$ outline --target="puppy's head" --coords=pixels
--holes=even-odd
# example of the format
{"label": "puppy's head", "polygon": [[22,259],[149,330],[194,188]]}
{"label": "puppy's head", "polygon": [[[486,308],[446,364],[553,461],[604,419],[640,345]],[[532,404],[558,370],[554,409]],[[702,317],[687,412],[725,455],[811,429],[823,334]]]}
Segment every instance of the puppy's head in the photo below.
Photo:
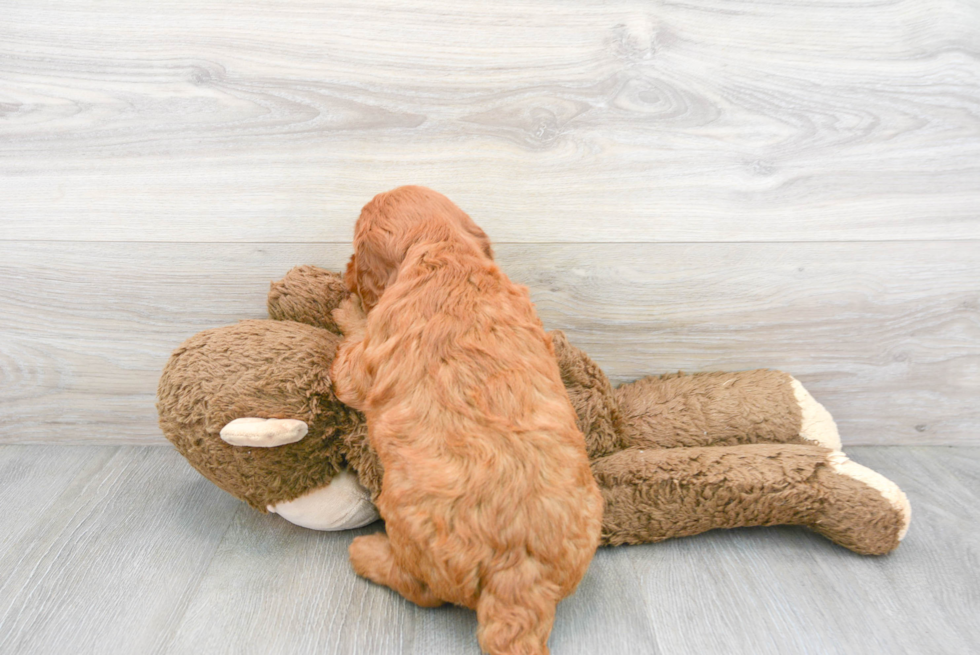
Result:
{"label": "puppy's head", "polygon": [[469,216],[445,196],[425,187],[415,186],[404,186],[376,196],[363,208],[355,227],[354,252],[347,266],[344,279],[348,288],[361,297],[366,312],[375,306],[384,289],[396,279],[398,270],[410,247],[418,243],[455,241],[470,244],[489,259],[494,259],[489,238],[472,220]]}

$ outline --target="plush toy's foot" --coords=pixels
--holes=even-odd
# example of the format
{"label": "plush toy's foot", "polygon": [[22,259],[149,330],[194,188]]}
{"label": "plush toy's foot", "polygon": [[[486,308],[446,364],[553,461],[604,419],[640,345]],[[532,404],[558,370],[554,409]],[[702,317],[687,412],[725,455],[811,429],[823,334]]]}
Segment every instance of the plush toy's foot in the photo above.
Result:
{"label": "plush toy's foot", "polygon": [[223,427],[220,433],[221,439],[232,445],[254,447],[274,447],[297,442],[303,439],[308,431],[308,425],[303,421],[292,419],[272,419],[248,417],[233,420]]}
{"label": "plush toy's foot", "polygon": [[827,458],[829,466],[823,467],[815,473],[820,486],[828,492],[822,510],[809,527],[838,543],[861,554],[885,554],[895,549],[906,534],[910,524],[911,508],[906,496],[897,485],[878,473],[848,459],[844,453],[837,451],[829,454]]}
{"label": "plush toy's foot", "polygon": [[817,445],[835,450],[841,450],[841,441],[837,427],[830,413],[818,402],[811,395],[797,379],[790,377],[791,385],[795,398],[800,407],[801,417],[800,437],[807,441]]}
{"label": "plush toy's foot", "polygon": [[334,477],[327,486],[312,490],[291,501],[278,503],[267,507],[269,512],[278,514],[290,522],[305,528],[324,531],[333,531],[351,529],[364,526],[375,521],[380,517],[376,508],[372,502],[370,492],[360,485],[355,475],[344,469]]}
{"label": "plush toy's foot", "polygon": [[396,560],[388,536],[382,532],[370,535],[361,536],[354,539],[349,549],[350,561],[356,573],[378,584],[389,587],[410,601],[422,607],[437,607],[443,604],[442,600],[436,597],[426,584],[402,568]]}

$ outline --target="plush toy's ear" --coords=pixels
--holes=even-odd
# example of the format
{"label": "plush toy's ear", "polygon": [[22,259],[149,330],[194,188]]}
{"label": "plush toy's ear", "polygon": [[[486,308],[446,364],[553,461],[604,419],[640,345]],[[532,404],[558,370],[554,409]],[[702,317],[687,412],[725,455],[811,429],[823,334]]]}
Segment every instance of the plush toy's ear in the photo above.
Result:
{"label": "plush toy's ear", "polygon": [[312,266],[297,266],[287,273],[284,279],[271,283],[267,303],[269,317],[275,320],[287,320],[303,323],[328,330],[336,334],[342,334],[332,317],[332,310],[350,295],[340,274]]}

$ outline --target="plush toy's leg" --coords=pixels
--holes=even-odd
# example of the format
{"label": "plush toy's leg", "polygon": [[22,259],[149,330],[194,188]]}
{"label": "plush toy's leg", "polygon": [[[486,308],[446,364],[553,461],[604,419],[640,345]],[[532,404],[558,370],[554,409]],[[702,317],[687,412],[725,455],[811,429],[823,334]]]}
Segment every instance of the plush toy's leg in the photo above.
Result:
{"label": "plush toy's leg", "polygon": [[909,526],[910,510],[906,497],[895,484],[874,472],[847,459],[842,453],[814,446],[765,444],[744,446],[659,449],[631,448],[594,461],[593,470],[603,494],[605,502],[602,541],[610,545],[644,543],[697,534],[711,529],[780,524],[805,525],[845,547],[862,554],[884,554],[896,548]]}
{"label": "plush toy's leg", "polygon": [[356,573],[378,584],[389,587],[410,601],[422,607],[436,607],[442,605],[443,601],[435,596],[425,583],[404,570],[396,561],[389,539],[385,533],[377,533],[370,535],[356,537],[349,548],[350,561]]}
{"label": "plush toy's leg", "polygon": [[831,415],[793,378],[783,372],[763,370],[733,373],[674,374],[648,377],[614,389],[600,367],[582,350],[572,345],[562,331],[552,331],[551,337],[562,378],[578,417],[578,425],[585,436],[589,456],[594,459],[633,446],[666,447],[716,446],[758,443],[804,443],[840,449],[840,440]]}
{"label": "plush toy's leg", "polygon": [[837,450],[842,446],[833,417],[793,378],[782,371],[756,370],[735,373],[674,374],[648,377],[619,387],[615,391],[620,417],[620,431],[623,447],[638,446],[660,447],[719,446],[758,443],[797,443],[818,445]]}

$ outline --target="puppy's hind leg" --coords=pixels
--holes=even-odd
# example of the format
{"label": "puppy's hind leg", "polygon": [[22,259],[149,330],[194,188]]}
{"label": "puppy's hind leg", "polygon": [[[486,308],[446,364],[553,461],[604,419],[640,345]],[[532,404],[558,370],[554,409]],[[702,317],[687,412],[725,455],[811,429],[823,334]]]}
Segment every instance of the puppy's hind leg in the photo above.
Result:
{"label": "puppy's hind leg", "polygon": [[556,585],[540,580],[533,562],[526,560],[517,566],[499,571],[489,576],[477,602],[478,640],[483,650],[491,655],[548,655],[547,641],[553,625],[557,603],[560,598]]}
{"label": "puppy's hind leg", "polygon": [[356,573],[378,584],[389,587],[410,601],[422,607],[438,607],[444,602],[435,596],[425,583],[403,569],[396,560],[387,535],[382,533],[356,537],[349,548],[350,561]]}

